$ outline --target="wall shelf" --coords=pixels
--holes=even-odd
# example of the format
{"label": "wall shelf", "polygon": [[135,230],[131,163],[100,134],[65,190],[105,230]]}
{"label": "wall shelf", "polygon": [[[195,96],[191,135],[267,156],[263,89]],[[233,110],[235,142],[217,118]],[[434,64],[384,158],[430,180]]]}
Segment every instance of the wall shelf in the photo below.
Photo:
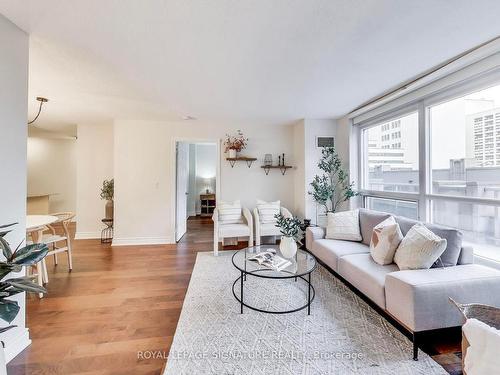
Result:
{"label": "wall shelf", "polygon": [[253,162],[257,160],[257,158],[247,157],[237,157],[235,158],[226,158],[227,162],[228,160],[230,164],[232,168],[233,168],[236,162],[239,161],[245,161],[247,164],[248,168],[250,168]]}
{"label": "wall shelf", "polygon": [[265,165],[260,167],[264,169],[266,175],[268,175],[271,169],[280,169],[282,175],[285,175],[287,169],[291,169],[294,167],[292,166],[283,165],[265,166]]}

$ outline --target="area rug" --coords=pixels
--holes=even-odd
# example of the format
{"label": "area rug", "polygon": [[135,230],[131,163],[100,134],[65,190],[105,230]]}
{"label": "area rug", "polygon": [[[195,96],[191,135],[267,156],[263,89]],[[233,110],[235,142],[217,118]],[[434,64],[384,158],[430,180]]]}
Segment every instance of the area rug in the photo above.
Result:
{"label": "area rug", "polygon": [[[217,258],[210,253],[198,253],[196,262],[183,306],[164,374],[171,375],[190,374],[291,374],[315,375],[324,374],[446,374],[443,368],[421,351],[417,362],[412,360],[412,345],[409,340],[329,272],[319,265],[312,275],[312,281],[316,291],[316,297],[311,306],[311,315],[307,316],[307,310],[281,315],[260,313],[244,307],[244,313],[240,315],[240,306],[232,294],[232,283],[240,275],[230,261],[234,252],[220,252]],[[245,286],[244,299],[252,305],[264,309],[291,309],[305,302],[306,282],[290,280],[283,281],[269,280],[248,276]]]}

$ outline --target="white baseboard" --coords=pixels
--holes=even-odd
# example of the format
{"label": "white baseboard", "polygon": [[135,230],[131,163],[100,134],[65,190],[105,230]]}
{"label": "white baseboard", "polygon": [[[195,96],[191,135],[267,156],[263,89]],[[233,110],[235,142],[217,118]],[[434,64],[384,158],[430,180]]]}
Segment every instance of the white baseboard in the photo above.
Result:
{"label": "white baseboard", "polygon": [[113,238],[112,246],[118,246],[139,245],[148,245],[171,244],[175,244],[172,238],[166,237],[125,237],[121,238]]}
{"label": "white baseboard", "polygon": [[22,327],[15,327],[6,332],[2,334],[1,340],[5,342],[5,348],[4,350],[6,363],[7,363],[17,356],[20,353],[31,344],[31,340],[29,336],[29,332],[28,328]]}
{"label": "white baseboard", "polygon": [[75,239],[79,240],[80,239],[100,239],[101,237],[101,233],[100,231],[92,232],[79,232],[77,231],[75,235]]}

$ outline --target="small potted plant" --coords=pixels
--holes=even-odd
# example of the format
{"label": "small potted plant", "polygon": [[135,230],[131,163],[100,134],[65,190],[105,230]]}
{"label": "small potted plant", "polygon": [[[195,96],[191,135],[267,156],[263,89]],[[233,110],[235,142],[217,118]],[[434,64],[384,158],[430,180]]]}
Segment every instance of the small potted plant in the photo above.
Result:
{"label": "small potted plant", "polygon": [[297,249],[297,242],[301,243],[300,242],[300,232],[302,223],[298,218],[294,217],[290,218],[285,218],[282,214],[278,214],[274,216],[277,220],[275,226],[279,228],[282,235],[280,243],[280,250],[282,254],[285,258],[291,258],[296,255]]}
{"label": "small potted plant", "polygon": [[[6,260],[0,261],[0,318],[9,324],[14,320],[20,311],[20,307],[17,301],[8,298],[23,292],[32,293],[46,293],[46,289],[33,282],[35,276],[25,276],[10,278],[5,278],[12,272],[17,273],[22,271],[23,267],[36,265],[39,262],[47,255],[48,249],[48,245],[39,243],[28,245],[24,247],[19,246],[13,251],[4,237],[10,232],[10,228],[18,223],[11,223],[13,224],[0,225],[0,248]],[[3,346],[3,341],[0,350],[0,364],[0,375],[7,374],[6,370]],[[5,332],[15,327],[13,324],[5,327],[0,328],[0,333]]]}
{"label": "small potted plant", "polygon": [[226,134],[226,138],[223,144],[224,144],[225,148],[225,152],[228,153],[229,158],[237,158],[237,153],[246,148],[248,140],[248,138],[245,138],[241,130],[237,130],[236,135],[232,135]]}
{"label": "small potted plant", "polygon": [[101,199],[106,200],[105,211],[105,218],[108,219],[113,219],[114,213],[114,204],[113,200],[114,196],[114,179],[110,179],[112,180],[104,180],[100,195]]}

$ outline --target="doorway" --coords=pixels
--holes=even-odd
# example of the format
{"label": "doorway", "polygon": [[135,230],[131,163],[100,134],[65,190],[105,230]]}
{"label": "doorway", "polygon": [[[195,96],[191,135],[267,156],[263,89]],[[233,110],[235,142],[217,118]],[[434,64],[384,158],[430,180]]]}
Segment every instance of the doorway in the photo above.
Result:
{"label": "doorway", "polygon": [[175,239],[178,243],[189,229],[188,220],[204,219],[198,223],[213,227],[213,223],[210,219],[212,215],[216,205],[219,187],[218,185],[219,157],[218,143],[212,142],[177,141],[175,145],[176,149],[176,195],[175,200],[176,204],[175,225]]}

